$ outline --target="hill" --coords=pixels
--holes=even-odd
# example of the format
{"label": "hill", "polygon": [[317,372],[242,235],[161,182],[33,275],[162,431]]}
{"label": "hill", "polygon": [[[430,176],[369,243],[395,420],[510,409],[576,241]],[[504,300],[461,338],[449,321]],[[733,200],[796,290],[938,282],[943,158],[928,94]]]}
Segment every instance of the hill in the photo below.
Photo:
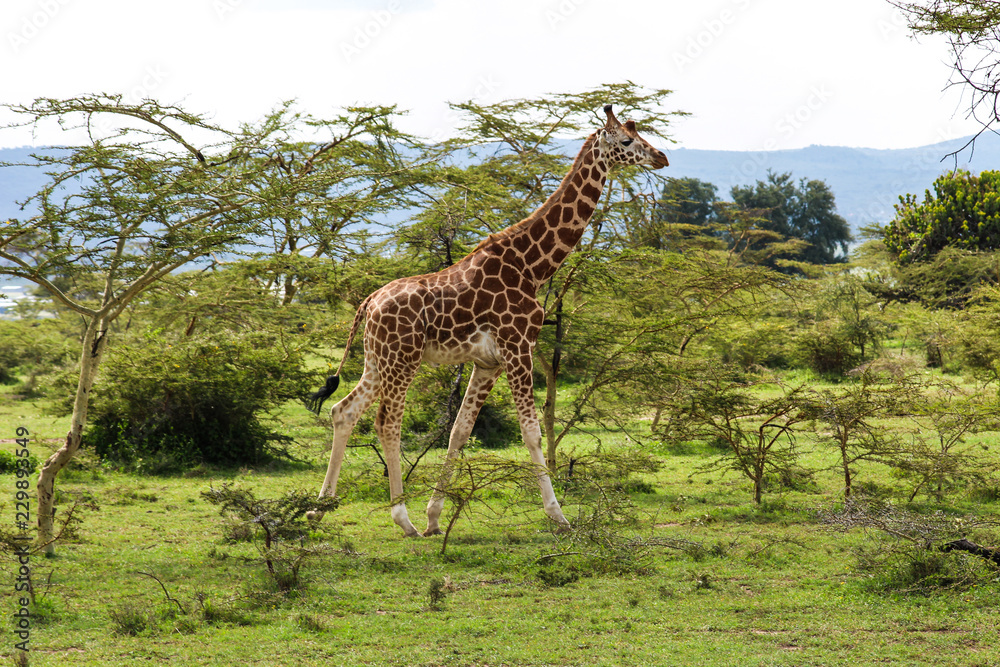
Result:
{"label": "hill", "polygon": [[[1000,167],[1000,137],[986,133],[976,143],[974,151],[966,150],[956,159],[948,155],[962,148],[968,141],[968,137],[915,148],[886,150],[828,146],[813,146],[791,150],[749,152],[678,148],[668,151],[671,163],[665,174],[674,177],[692,177],[715,184],[721,198],[728,199],[731,188],[737,185],[749,185],[765,178],[769,170],[779,173],[790,172],[796,180],[802,178],[826,181],[834,193],[839,213],[856,229],[871,222],[885,222],[891,219],[899,196],[908,193],[922,195],[940,174],[958,167],[976,172]],[[0,220],[21,215],[15,202],[38,190],[46,179],[33,169],[12,167],[0,170]],[[0,149],[0,162],[16,163],[25,160],[30,150],[25,148]],[[582,142],[566,142],[564,149],[568,155],[575,155]]]}
{"label": "hill", "polygon": [[829,185],[836,198],[838,211],[855,229],[872,222],[886,222],[892,218],[899,195],[910,193],[921,197],[939,175],[959,167],[977,173],[984,170],[1000,168],[1000,137],[988,133],[977,140],[974,151],[965,150],[956,159],[948,154],[963,148],[969,137],[916,148],[887,150],[824,146],[810,146],[803,149],[754,152],[703,150],[680,148],[669,151],[671,176],[692,177],[715,184],[720,198],[728,199],[731,188],[738,185],[749,185],[766,178],[768,170],[778,173],[790,172],[795,179],[822,180]]}

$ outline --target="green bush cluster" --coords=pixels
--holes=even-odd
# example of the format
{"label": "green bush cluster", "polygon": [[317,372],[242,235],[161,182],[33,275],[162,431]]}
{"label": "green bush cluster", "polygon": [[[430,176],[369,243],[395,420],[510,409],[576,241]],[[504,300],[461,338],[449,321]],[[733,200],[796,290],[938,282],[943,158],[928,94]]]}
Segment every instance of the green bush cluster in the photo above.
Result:
{"label": "green bush cluster", "polygon": [[303,371],[301,354],[266,336],[224,334],[171,340],[158,333],[148,335],[143,343],[112,347],[102,369],[103,378],[94,396],[90,426],[83,441],[103,459],[145,472],[166,472],[201,463],[223,465],[258,464],[281,452],[280,444],[291,439],[267,424],[267,413],[292,398],[300,397],[313,380]]}
{"label": "green bush cluster", "polygon": [[53,319],[7,320],[0,329],[0,384],[13,384],[19,381],[21,375],[26,377],[24,388],[29,392],[34,391],[37,376],[58,369],[72,359],[79,349],[67,335],[65,322]]}

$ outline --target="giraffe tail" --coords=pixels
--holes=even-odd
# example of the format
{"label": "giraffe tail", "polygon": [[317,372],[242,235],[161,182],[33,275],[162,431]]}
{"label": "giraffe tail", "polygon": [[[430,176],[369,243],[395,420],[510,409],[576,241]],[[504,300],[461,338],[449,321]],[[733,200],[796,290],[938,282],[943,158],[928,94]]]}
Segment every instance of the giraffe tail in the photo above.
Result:
{"label": "giraffe tail", "polygon": [[350,330],[343,357],[336,373],[327,377],[324,386],[304,400],[306,408],[318,415],[323,403],[329,397],[335,392],[339,385],[339,376],[348,355],[359,326],[366,313],[369,303],[374,295],[370,295],[362,302],[357,311]]}
{"label": "giraffe tail", "polygon": [[314,393],[309,396],[305,401],[306,408],[318,415],[324,401],[335,392],[339,385],[339,375],[331,375],[326,378],[324,386]]}

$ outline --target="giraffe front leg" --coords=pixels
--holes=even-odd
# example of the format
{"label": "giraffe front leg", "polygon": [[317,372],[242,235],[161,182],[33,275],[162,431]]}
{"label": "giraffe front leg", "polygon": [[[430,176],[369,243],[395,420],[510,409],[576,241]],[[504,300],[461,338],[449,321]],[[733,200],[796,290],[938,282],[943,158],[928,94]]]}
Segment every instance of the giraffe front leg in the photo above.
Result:
{"label": "giraffe front leg", "polygon": [[545,457],[541,447],[541,432],[532,390],[532,360],[529,354],[516,357],[508,361],[507,376],[517,411],[523,440],[537,469],[537,479],[546,515],[558,525],[560,531],[570,529],[570,524],[563,514],[547,472]]}
{"label": "giraffe front leg", "polygon": [[428,526],[422,535],[429,536],[443,533],[439,526],[439,521],[443,508],[445,497],[444,491],[450,483],[453,470],[452,463],[467,442],[480,411],[502,370],[499,366],[493,369],[483,369],[476,365],[474,369],[461,407],[450,435],[447,453],[443,469],[427,507]]}

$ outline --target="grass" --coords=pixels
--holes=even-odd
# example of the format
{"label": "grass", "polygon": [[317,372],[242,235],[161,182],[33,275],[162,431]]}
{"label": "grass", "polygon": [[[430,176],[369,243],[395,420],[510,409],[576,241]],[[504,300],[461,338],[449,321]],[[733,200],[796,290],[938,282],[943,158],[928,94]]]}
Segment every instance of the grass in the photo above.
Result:
{"label": "grass", "polygon": [[[882,590],[858,566],[856,548],[882,536],[829,531],[816,523],[814,510],[839,501],[836,473],[820,473],[813,488],[768,493],[761,508],[751,505],[749,483],[732,473],[690,476],[715,451],[693,444],[680,454],[658,449],[661,470],[641,475],[644,484],[628,496],[630,521],[610,522],[605,535],[616,549],[629,539],[645,540],[647,547],[626,567],[610,567],[607,552],[578,536],[554,535],[540,510],[537,493],[509,489],[493,494],[459,522],[443,555],[439,538],[404,540],[377,493],[351,488],[379,483],[371,451],[349,450],[340,491],[344,502],[309,539],[333,547],[302,567],[303,586],[283,596],[270,584],[253,543],[225,539],[226,522],[199,493],[225,481],[252,487],[259,497],[274,497],[295,488],[318,488],[325,470],[328,433],[306,410],[289,405],[280,418],[303,444],[295,453],[312,465],[222,471],[203,468],[191,476],[139,477],[106,469],[85,455],[56,482],[61,492],[86,491],[96,497],[101,510],[86,513],[74,540],[60,545],[54,559],[32,559],[39,602],[31,639],[31,665],[130,665],[140,660],[186,665],[652,665],[849,665],[876,664],[989,665],[993,659],[998,584],[987,577],[973,586],[908,594]],[[0,395],[0,418],[11,433],[17,425],[30,425],[33,452],[43,460],[66,423],[37,415],[35,406]],[[955,494],[942,506],[919,500],[916,509],[997,515],[998,504]],[[874,465],[857,480],[897,495],[905,491],[902,481]],[[411,518],[419,525],[429,486],[419,480],[409,486]],[[831,465],[831,453],[804,439],[808,466]],[[7,612],[15,610],[13,569],[7,567],[1,587]],[[571,490],[560,489],[571,519],[588,509]],[[603,433],[603,449],[627,446],[621,434]],[[586,452],[588,441],[568,438],[564,447]],[[9,661],[14,641],[9,633],[0,653]],[[3,500],[0,512],[13,521],[13,501]],[[511,448],[500,455],[526,460],[523,448]],[[12,491],[14,477],[0,477]]]}

